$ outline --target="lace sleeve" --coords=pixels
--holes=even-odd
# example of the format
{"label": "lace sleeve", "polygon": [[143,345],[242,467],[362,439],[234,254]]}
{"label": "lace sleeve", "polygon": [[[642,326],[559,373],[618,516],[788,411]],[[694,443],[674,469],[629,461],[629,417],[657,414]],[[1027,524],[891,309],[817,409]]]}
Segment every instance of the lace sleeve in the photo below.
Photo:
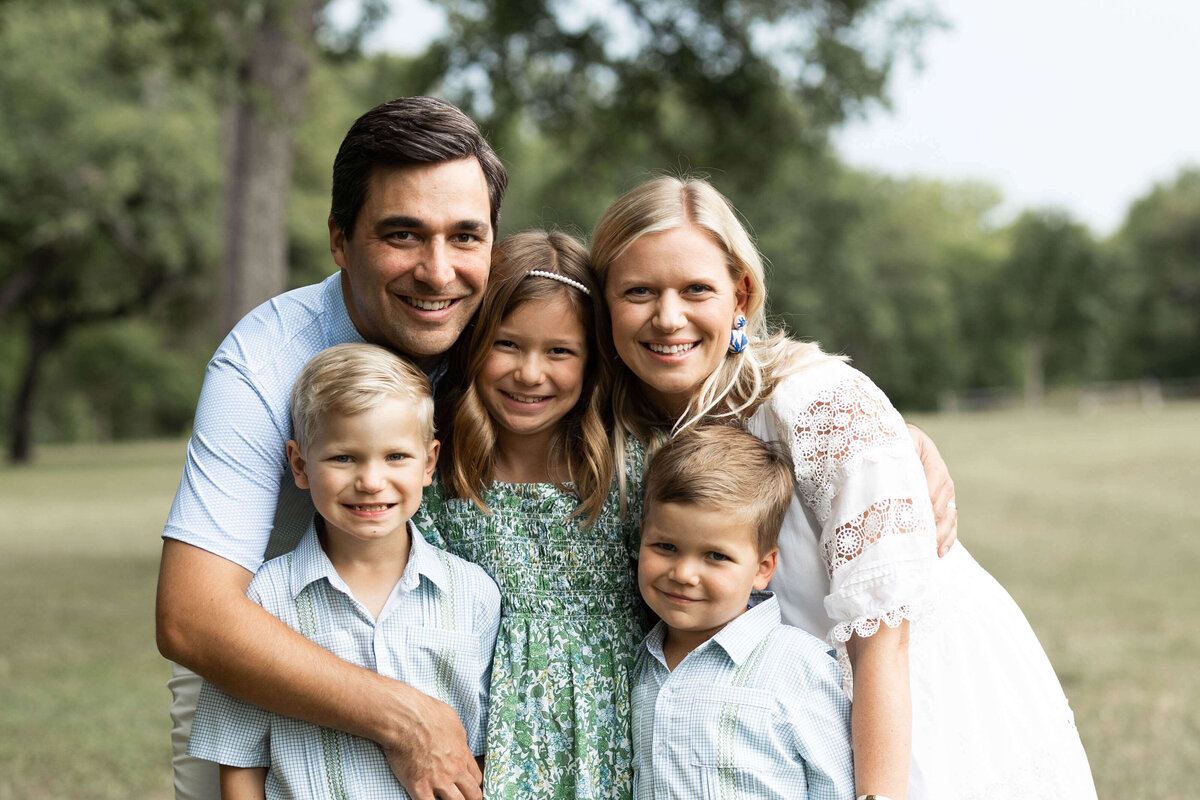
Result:
{"label": "lace sleeve", "polygon": [[924,477],[901,416],[877,387],[861,374],[851,370],[850,377],[807,397],[795,410],[792,449],[798,491],[820,525],[818,544],[831,587],[825,601],[826,612],[835,623],[829,638],[835,642],[846,642],[852,635],[869,636],[877,631],[881,622],[892,628],[919,615],[920,600],[936,555],[933,518],[928,501]]}

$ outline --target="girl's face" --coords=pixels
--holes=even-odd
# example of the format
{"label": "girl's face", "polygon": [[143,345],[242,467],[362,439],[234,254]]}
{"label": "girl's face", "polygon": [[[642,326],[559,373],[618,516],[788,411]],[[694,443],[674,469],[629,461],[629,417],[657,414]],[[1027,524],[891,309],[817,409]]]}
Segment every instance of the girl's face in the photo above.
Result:
{"label": "girl's face", "polygon": [[519,436],[551,435],[556,425],[577,403],[581,395],[588,352],[586,332],[578,314],[561,293],[548,302],[526,302],[513,309],[503,320],[497,331],[489,353],[476,380],[476,388],[485,407],[498,428],[497,435],[506,433]]}
{"label": "girl's face", "polygon": [[611,314],[614,344],[621,359],[640,380],[649,399],[665,412],[677,417],[725,357],[735,316],[744,312],[750,284],[748,276],[736,283],[730,276],[724,252],[702,231],[690,225],[639,237],[608,269],[605,291]]}

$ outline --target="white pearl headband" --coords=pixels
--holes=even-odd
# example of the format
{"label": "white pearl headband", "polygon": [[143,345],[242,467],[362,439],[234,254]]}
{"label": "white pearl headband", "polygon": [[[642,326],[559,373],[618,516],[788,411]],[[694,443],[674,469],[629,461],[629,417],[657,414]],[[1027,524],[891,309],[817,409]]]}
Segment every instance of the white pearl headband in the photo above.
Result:
{"label": "white pearl headband", "polygon": [[584,284],[580,282],[560,274],[542,270],[531,270],[528,275],[543,277],[555,280],[575,288],[581,291],[586,295],[590,296],[590,291]]}

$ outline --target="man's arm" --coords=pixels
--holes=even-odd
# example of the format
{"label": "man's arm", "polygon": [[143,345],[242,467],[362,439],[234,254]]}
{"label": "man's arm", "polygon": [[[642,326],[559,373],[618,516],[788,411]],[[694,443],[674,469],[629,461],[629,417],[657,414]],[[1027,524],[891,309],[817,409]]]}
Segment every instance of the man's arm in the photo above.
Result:
{"label": "man's arm", "polygon": [[911,423],[907,426],[924,471],[936,522],[938,546],[938,555],[944,557],[956,540],[958,515],[956,506],[954,502],[955,494],[954,484],[946,464],[932,439],[921,429]]}
{"label": "man's arm", "polygon": [[468,747],[461,723],[451,707],[408,686],[342,660],[293,631],[244,595],[252,574],[239,565],[204,550],[173,539],[165,539],[157,595],[157,639],[161,654],[199,673],[225,692],[264,708],[379,742],[399,779],[414,799],[480,800],[482,776]]}
{"label": "man's arm", "polygon": [[267,769],[260,767],[244,768],[220,765],[220,784],[222,800],[266,800],[265,785]]}

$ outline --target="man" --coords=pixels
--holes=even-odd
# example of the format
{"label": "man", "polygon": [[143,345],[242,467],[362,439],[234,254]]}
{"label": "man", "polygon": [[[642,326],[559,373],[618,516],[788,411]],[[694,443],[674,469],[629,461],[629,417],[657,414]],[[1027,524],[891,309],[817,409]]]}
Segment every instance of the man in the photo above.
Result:
{"label": "man", "polygon": [[407,686],[341,660],[298,635],[245,597],[246,586],[265,555],[288,551],[298,540],[314,511],[306,495],[288,488],[285,443],[291,435],[287,400],[297,374],[310,357],[326,347],[349,341],[368,341],[390,347],[438,376],[440,361],[477,309],[487,277],[499,210],[507,179],[504,167],[472,121],[454,106],[433,98],[398,99],[372,109],[352,126],[335,159],[329,228],[331,252],[340,272],[321,283],[279,296],[250,313],[226,338],[209,364],[182,479],[164,533],[157,606],[159,651],[179,665],[172,680],[177,798],[217,797],[215,765],[186,759],[185,753],[199,682],[195,670],[229,693],[273,711],[377,741],[413,798],[480,798],[480,774],[453,709]]}

